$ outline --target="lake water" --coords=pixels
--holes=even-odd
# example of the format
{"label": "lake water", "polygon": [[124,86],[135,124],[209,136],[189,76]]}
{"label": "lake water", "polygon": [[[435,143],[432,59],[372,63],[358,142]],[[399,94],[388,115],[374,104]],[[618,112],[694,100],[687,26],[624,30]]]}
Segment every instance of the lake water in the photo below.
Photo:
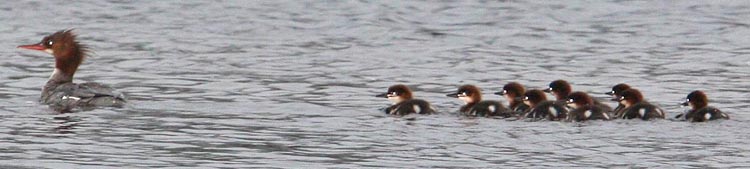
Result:
{"label": "lake water", "polygon": [[[302,168],[693,168],[750,168],[750,134],[748,121],[750,106],[750,1],[473,1],[328,1],[7,1],[0,5],[0,100],[0,168]],[[508,121],[497,119],[459,117],[456,113],[462,102],[444,96],[463,84],[474,84],[483,88],[485,99],[505,100],[491,94],[512,80],[532,88],[542,88],[555,79],[567,79],[575,90],[588,92],[599,98],[615,84],[625,82],[641,90],[647,99],[668,111],[670,118],[687,109],[677,105],[692,90],[705,90],[715,106],[730,114],[732,120],[706,123],[690,123],[667,120],[649,121],[627,120],[578,123]],[[130,104],[124,108],[105,108],[59,115],[38,101],[41,89],[53,69],[53,58],[46,54],[14,48],[22,44],[36,43],[51,32],[74,27],[81,41],[96,51],[79,69],[75,82],[95,81],[111,85],[129,96]],[[414,120],[387,116],[380,111],[390,103],[375,96],[398,82],[411,86],[417,97],[432,102],[441,114],[418,117]]]}

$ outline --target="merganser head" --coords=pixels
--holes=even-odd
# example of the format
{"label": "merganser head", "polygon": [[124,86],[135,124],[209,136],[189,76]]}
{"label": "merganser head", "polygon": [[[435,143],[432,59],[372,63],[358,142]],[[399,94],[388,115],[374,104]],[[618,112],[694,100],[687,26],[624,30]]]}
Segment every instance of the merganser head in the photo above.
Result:
{"label": "merganser head", "polygon": [[62,30],[43,38],[41,42],[35,44],[23,45],[17,47],[21,48],[42,51],[51,54],[55,57],[55,71],[50,80],[57,80],[61,82],[72,82],[73,75],[86,56],[87,51],[87,47],[81,44],[75,40],[76,36],[71,30]]}
{"label": "merganser head", "polygon": [[473,85],[464,85],[460,87],[459,88],[456,93],[447,94],[446,96],[451,97],[457,98],[463,101],[468,104],[477,102],[481,101],[481,93],[478,87],[477,87]]}
{"label": "merganser head", "polygon": [[614,86],[613,86],[611,91],[604,94],[606,94],[612,96],[613,96],[612,101],[618,101],[623,91],[631,88],[630,86],[624,83],[621,83]]}
{"label": "merganser head", "polygon": [[562,100],[567,99],[567,97],[572,90],[571,86],[567,81],[563,80],[555,80],[549,84],[549,88],[548,88],[544,90],[545,92],[553,94],[553,96],[555,96],[557,100]]}
{"label": "merganser head", "polygon": [[516,100],[520,101],[521,96],[525,93],[525,89],[520,83],[514,82],[510,82],[504,86],[502,91],[494,93],[494,94],[503,96],[511,102],[516,101]]}
{"label": "merganser head", "polygon": [[704,92],[697,90],[688,94],[686,101],[681,105],[686,106],[690,106],[694,109],[698,109],[706,107],[708,104],[708,100],[707,96]]}
{"label": "merganser head", "polygon": [[589,105],[593,105],[593,99],[587,94],[583,92],[573,92],[568,96],[568,100],[566,101],[567,105],[573,108],[574,109],[584,106]]}
{"label": "merganser head", "polygon": [[397,104],[403,101],[412,99],[412,93],[410,89],[406,86],[401,84],[397,84],[399,85],[394,85],[388,88],[387,93],[376,95],[376,97],[382,97],[386,98],[395,104]]}
{"label": "merganser head", "polygon": [[530,90],[525,93],[523,98],[523,102],[531,107],[533,107],[539,103],[547,100],[545,93],[541,90],[535,89],[531,90]]}
{"label": "merganser head", "polygon": [[623,91],[618,101],[626,107],[628,107],[632,106],[632,105],[640,102],[643,101],[643,96],[639,90],[631,88]]}

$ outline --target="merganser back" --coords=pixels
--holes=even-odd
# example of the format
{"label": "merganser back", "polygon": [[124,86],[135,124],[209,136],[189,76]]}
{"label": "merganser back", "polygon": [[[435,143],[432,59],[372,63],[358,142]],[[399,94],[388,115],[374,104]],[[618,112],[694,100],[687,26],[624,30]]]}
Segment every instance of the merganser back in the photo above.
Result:
{"label": "merganser back", "polygon": [[546,100],[546,96],[542,90],[533,89],[528,91],[524,95],[523,102],[531,108],[522,116],[525,118],[530,119],[533,121],[544,119],[552,121],[558,121],[566,119],[568,113],[568,109],[562,104],[558,104],[561,102],[551,101]]}
{"label": "merganser back", "polygon": [[452,97],[457,98],[464,101],[467,104],[460,108],[460,112],[466,115],[471,116],[483,116],[487,117],[492,116],[498,116],[506,118],[511,117],[516,115],[510,111],[506,108],[499,102],[496,101],[482,100],[481,93],[478,87],[471,85],[462,85],[455,93],[447,94],[448,97]]}
{"label": "merganser back", "polygon": [[[554,96],[555,96],[557,104],[567,105],[568,97],[572,91],[572,89],[571,84],[564,80],[556,80],[554,81],[550,83],[548,88],[543,91],[549,93],[550,93]],[[608,105],[601,102],[595,99],[593,99],[594,104],[602,108],[607,112],[611,112],[612,108]]]}
{"label": "merganser back", "polygon": [[[694,91],[687,95],[686,101],[681,105],[686,106],[690,106],[691,110],[684,115],[684,120],[692,122],[703,122],[712,120],[725,119],[729,119],[729,116],[718,109],[714,107],[708,106],[708,99],[705,93],[701,91]],[[680,116],[676,117],[679,118]]]}
{"label": "merganser back", "polygon": [[76,36],[71,30],[63,30],[43,38],[41,42],[34,44],[17,46],[20,48],[42,51],[53,55],[55,59],[55,69],[44,87],[42,91],[41,100],[42,103],[51,105],[64,111],[70,111],[71,108],[79,107],[113,106],[118,107],[123,106],[126,102],[123,94],[116,92],[111,88],[102,84],[90,82],[79,84],[73,83],[73,77],[79,66],[87,55],[88,48],[75,40]]}
{"label": "merganser back", "polygon": [[624,90],[619,100],[620,104],[621,103],[625,106],[622,118],[627,119],[631,119],[638,118],[643,120],[658,119],[665,119],[665,112],[660,108],[645,101],[641,92],[636,89],[630,89]]}
{"label": "merganser back", "polygon": [[594,104],[593,99],[587,94],[583,92],[574,92],[569,95],[567,105],[573,109],[569,111],[566,121],[576,121],[599,120],[611,120],[609,113],[605,111],[605,109],[600,106]]}
{"label": "merganser back", "polygon": [[431,114],[435,112],[429,102],[423,100],[417,99],[413,99],[412,92],[408,87],[404,85],[398,84],[399,85],[394,85],[388,88],[387,93],[376,95],[376,97],[380,97],[385,98],[393,102],[393,105],[385,109],[385,113],[391,115],[405,115],[414,113],[421,114]]}

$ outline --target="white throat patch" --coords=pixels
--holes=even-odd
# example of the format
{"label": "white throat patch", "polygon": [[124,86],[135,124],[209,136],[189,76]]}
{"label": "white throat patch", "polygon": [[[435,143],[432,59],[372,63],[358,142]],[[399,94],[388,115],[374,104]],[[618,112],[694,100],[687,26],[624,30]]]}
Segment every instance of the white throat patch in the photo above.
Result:
{"label": "white throat patch", "polygon": [[473,101],[473,99],[471,97],[465,96],[459,96],[458,98],[466,103],[466,104],[474,102]]}
{"label": "white throat patch", "polygon": [[60,69],[56,68],[55,68],[53,72],[50,76],[49,79],[51,79],[57,75],[60,75],[62,73]]}
{"label": "white throat patch", "polygon": [[393,96],[395,97],[388,97],[388,100],[392,102],[394,105],[399,103],[403,101],[403,99],[402,98],[398,96]]}

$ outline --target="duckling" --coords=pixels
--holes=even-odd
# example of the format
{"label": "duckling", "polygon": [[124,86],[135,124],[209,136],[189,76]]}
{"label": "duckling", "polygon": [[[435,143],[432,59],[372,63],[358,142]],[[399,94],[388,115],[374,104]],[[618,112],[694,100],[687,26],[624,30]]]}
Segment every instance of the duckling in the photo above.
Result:
{"label": "duckling", "polygon": [[[555,80],[549,84],[549,88],[545,89],[544,91],[553,95],[558,103],[559,104],[566,105],[567,103],[568,97],[572,90],[571,84],[564,80]],[[594,100],[593,99],[594,103],[595,104],[606,111],[607,112],[611,112],[612,110],[611,106],[606,105],[595,99]]]}
{"label": "duckling", "polygon": [[[729,115],[721,111],[717,108],[708,105],[708,100],[707,96],[704,92],[696,90],[688,94],[686,101],[682,105],[691,107],[690,111],[684,114],[684,120],[692,122],[702,122],[721,119],[729,119]],[[675,118],[678,118],[682,115],[679,115]]]}
{"label": "duckling", "polygon": [[579,122],[577,121],[598,120],[610,120],[609,112],[606,112],[604,108],[595,104],[594,103],[592,98],[587,94],[583,92],[573,92],[568,96],[568,100],[567,102],[568,106],[572,108],[568,114],[567,121],[574,121]]}
{"label": "duckling", "polygon": [[623,91],[621,96],[619,102],[625,106],[622,118],[627,119],[631,119],[638,118],[643,120],[658,119],[664,119],[665,115],[664,111],[660,108],[656,106],[644,101],[643,96],[640,91],[631,88]]}
{"label": "duckling", "polygon": [[532,108],[526,112],[523,117],[533,120],[546,119],[552,121],[558,121],[566,119],[568,113],[568,109],[564,105],[554,101],[547,101],[546,96],[542,90],[533,89],[528,91],[524,94],[523,102]]}
{"label": "duckling", "polygon": [[525,88],[519,83],[515,82],[510,82],[504,86],[502,91],[494,93],[494,94],[498,95],[503,96],[508,100],[509,108],[511,110],[515,112],[517,113],[515,114],[520,114],[527,111],[530,107],[528,105],[524,104],[522,99],[525,92]]}
{"label": "duckling", "polygon": [[471,116],[483,116],[487,117],[492,116],[497,116],[505,118],[516,116],[513,112],[504,107],[500,102],[496,101],[482,100],[481,93],[478,87],[471,85],[462,85],[455,93],[447,94],[448,97],[452,97],[457,98],[465,102],[467,104],[460,108],[460,112],[466,115]]}
{"label": "duckling", "polygon": [[387,93],[380,94],[375,97],[386,98],[394,103],[393,105],[385,109],[385,113],[391,115],[405,115],[414,113],[421,114],[432,114],[436,112],[432,107],[429,102],[419,99],[413,99],[412,92],[407,86],[400,84],[389,87]]}
{"label": "duckling", "polygon": [[622,113],[623,115],[625,106],[621,103],[619,101],[620,96],[621,98],[622,91],[632,88],[630,86],[624,83],[621,83],[614,86],[613,86],[611,91],[604,94],[606,94],[612,96],[612,101],[616,101],[618,102],[618,106],[614,108],[613,113],[615,118],[622,118]]}

